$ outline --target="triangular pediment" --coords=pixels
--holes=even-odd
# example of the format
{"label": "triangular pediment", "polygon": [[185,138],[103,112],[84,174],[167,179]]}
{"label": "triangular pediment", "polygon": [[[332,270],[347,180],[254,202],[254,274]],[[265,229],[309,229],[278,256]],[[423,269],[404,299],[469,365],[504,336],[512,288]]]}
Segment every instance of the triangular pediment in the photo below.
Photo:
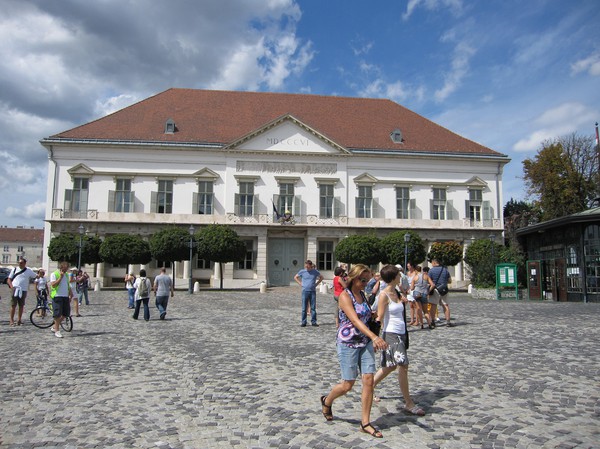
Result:
{"label": "triangular pediment", "polygon": [[95,171],[90,168],[86,165],[82,163],[80,163],[67,170],[68,173],[72,176],[92,176],[94,175]]}
{"label": "triangular pediment", "polygon": [[290,115],[285,115],[240,138],[226,146],[225,149],[235,150],[265,152],[278,152],[337,154],[349,154],[349,151],[337,143],[329,139],[317,131]]}
{"label": "triangular pediment", "polygon": [[358,176],[353,179],[354,183],[359,184],[375,184],[380,181],[375,177],[365,172],[365,173],[362,174]]}
{"label": "triangular pediment", "polygon": [[199,178],[215,179],[219,178],[219,176],[216,172],[206,167],[199,170],[194,173],[193,174],[194,177]]}
{"label": "triangular pediment", "polygon": [[483,187],[481,188],[487,187],[487,183],[477,176],[473,176],[473,177],[466,181],[466,185],[470,187]]}

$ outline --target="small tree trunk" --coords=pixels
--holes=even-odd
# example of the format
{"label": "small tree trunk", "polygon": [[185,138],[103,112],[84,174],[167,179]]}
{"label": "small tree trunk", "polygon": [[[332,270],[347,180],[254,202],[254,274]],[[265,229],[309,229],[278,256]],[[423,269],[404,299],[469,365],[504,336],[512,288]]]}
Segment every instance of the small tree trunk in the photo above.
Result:
{"label": "small tree trunk", "polygon": [[221,262],[219,262],[220,270],[220,290],[224,289],[223,288],[223,263]]}

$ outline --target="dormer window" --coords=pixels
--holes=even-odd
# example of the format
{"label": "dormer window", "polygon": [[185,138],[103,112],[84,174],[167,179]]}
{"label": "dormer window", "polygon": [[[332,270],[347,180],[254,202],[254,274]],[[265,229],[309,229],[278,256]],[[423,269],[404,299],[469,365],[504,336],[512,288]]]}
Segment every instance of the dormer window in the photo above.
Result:
{"label": "dormer window", "polygon": [[390,137],[393,142],[396,143],[402,143],[403,139],[402,133],[400,129],[396,129],[390,133]]}
{"label": "dormer window", "polygon": [[165,134],[174,134],[175,130],[176,130],[175,123],[173,119],[168,119],[165,123]]}

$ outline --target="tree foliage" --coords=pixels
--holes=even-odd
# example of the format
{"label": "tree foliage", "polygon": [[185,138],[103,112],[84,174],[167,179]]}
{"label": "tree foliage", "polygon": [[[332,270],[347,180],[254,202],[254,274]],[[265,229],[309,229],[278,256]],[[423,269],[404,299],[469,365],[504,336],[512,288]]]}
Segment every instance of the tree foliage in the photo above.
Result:
{"label": "tree foliage", "polygon": [[216,224],[212,224],[200,229],[196,236],[199,258],[211,260],[220,264],[220,289],[223,289],[223,263],[239,261],[243,260],[247,251],[245,243],[241,240],[236,232],[229,226]]}
{"label": "tree foliage", "polygon": [[406,234],[410,235],[410,239],[407,244],[408,254],[407,258],[410,263],[415,265],[423,262],[426,257],[426,250],[422,240],[417,233],[407,230],[401,230],[392,232],[381,239],[382,258],[381,260],[383,263],[398,264],[404,265],[405,252],[404,254],[405,246],[404,237]]}
{"label": "tree foliage", "polygon": [[454,241],[446,241],[444,242],[434,242],[431,247],[428,257],[429,260],[437,259],[442,266],[454,266],[461,262],[463,258],[463,246]]}
{"label": "tree foliage", "polygon": [[152,260],[149,243],[140,236],[127,234],[115,234],[106,237],[101,245],[99,253],[103,261],[114,264],[146,264]]}
{"label": "tree foliage", "polygon": [[383,258],[383,253],[381,247],[381,240],[373,235],[351,235],[339,241],[335,249],[335,256],[336,260],[347,263],[352,264],[362,263],[368,266],[374,264],[379,263]]}
{"label": "tree foliage", "polygon": [[540,211],[536,205],[523,201],[515,201],[512,197],[504,206],[504,221],[505,239],[507,246],[514,247],[517,251],[520,247],[516,235],[518,229],[532,225],[540,221]]}
{"label": "tree foliage", "polygon": [[516,264],[518,269],[517,278],[520,284],[526,282],[525,275],[525,256],[518,248],[512,247],[507,247],[501,244],[493,243],[488,239],[480,239],[475,241],[466,248],[464,260],[468,265],[471,283],[477,287],[495,287],[496,283],[495,274],[495,265],[501,263],[511,263]]}
{"label": "tree foliage", "polygon": [[[80,234],[64,233],[51,238],[48,248],[48,255],[51,260],[58,261],[67,261],[72,265],[77,265],[79,258],[79,250]],[[81,237],[82,246],[81,249],[81,265],[97,263],[103,261],[99,255],[99,249],[102,241],[96,236],[89,236],[85,235]]]}
{"label": "tree foliage", "polygon": [[[191,238],[194,243],[194,236],[190,236],[188,230],[182,227],[170,226],[160,230],[151,236],[148,243],[149,243],[151,254],[155,259],[165,261],[177,261],[188,260],[190,255],[190,250],[189,243]],[[192,247],[192,255],[196,252],[195,247]]]}
{"label": "tree foliage", "polygon": [[579,212],[591,206],[595,198],[600,197],[600,176],[598,168],[598,155],[591,136],[581,136],[573,134],[545,142],[534,158],[528,158],[523,161],[525,183],[530,194],[534,195],[541,212],[541,219],[545,221]]}

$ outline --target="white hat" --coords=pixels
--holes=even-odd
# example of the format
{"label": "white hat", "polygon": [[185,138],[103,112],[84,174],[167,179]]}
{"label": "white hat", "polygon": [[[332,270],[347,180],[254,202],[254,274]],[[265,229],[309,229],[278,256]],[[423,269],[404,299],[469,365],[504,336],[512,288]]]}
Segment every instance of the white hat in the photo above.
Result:
{"label": "white hat", "polygon": [[403,271],[403,269],[402,265],[398,264],[396,264],[395,267],[398,268],[398,269]]}

